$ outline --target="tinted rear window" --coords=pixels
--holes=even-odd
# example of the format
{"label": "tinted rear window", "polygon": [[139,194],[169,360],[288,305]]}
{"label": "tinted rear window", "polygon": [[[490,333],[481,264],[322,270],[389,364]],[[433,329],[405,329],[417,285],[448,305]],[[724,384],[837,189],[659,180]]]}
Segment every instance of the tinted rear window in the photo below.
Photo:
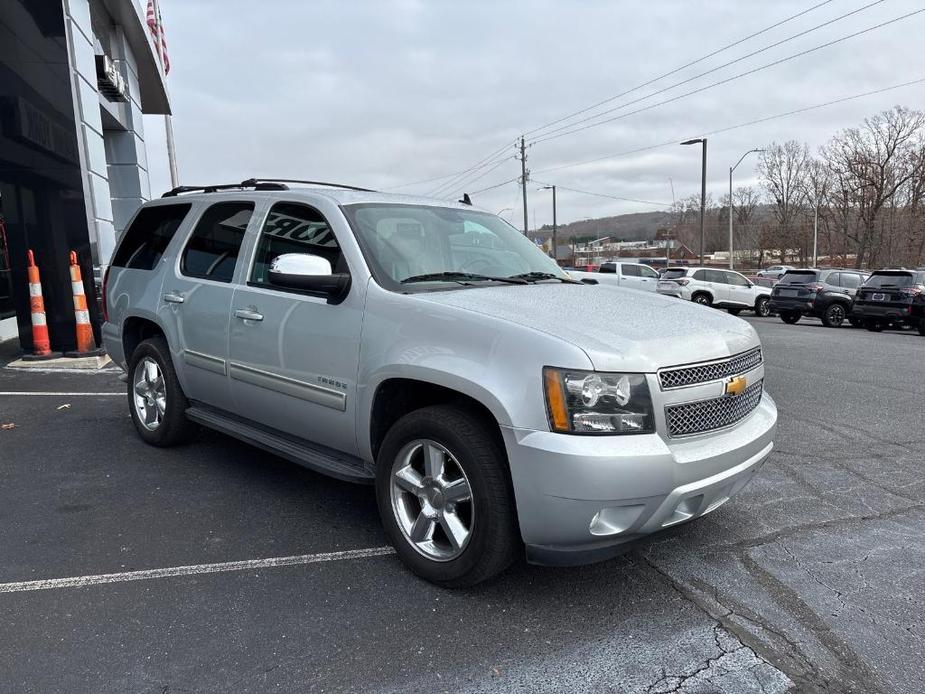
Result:
{"label": "tinted rear window", "polygon": [[662,279],[678,279],[686,276],[687,271],[684,269],[667,269],[662,275]]}
{"label": "tinted rear window", "polygon": [[882,274],[874,273],[865,284],[866,287],[874,287],[878,288],[887,287],[909,287],[915,284],[914,273],[896,273]]}
{"label": "tinted rear window", "polygon": [[781,278],[780,283],[785,284],[805,284],[813,282],[817,280],[818,273],[814,271],[788,271]]}
{"label": "tinted rear window", "polygon": [[188,204],[158,205],[141,209],[123,236],[111,264],[114,266],[135,269],[152,270],[161,258],[170,241],[190,210],[192,205]]}

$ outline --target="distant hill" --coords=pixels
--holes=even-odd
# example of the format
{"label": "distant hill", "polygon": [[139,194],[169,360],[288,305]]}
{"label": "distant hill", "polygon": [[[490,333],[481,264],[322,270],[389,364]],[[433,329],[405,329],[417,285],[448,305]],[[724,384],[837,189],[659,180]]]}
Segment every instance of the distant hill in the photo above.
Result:
{"label": "distant hill", "polygon": [[[614,241],[638,241],[655,239],[658,229],[665,226],[670,220],[670,214],[666,212],[646,212],[591,219],[581,220],[558,226],[558,240],[560,244],[572,243],[574,238],[584,241],[607,237]],[[531,232],[529,237],[544,240],[552,236],[552,225],[544,225],[541,229]]]}

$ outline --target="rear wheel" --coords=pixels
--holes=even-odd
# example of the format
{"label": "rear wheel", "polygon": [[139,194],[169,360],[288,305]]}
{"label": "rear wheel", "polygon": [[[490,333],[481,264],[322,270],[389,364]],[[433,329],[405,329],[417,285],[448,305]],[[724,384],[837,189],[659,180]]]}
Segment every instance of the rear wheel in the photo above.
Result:
{"label": "rear wheel", "polygon": [[798,322],[801,316],[800,312],[782,312],[780,315],[781,320],[787,324],[794,324]]}
{"label": "rear wheel", "polygon": [[155,337],[142,341],[132,354],[129,363],[127,391],[132,420],[140,437],[149,444],[162,447],[172,446],[185,441],[196,431],[196,426],[186,418],[185,411],[189,404],[176,376],[166,340],[162,337]]}
{"label": "rear wheel", "polygon": [[490,578],[503,570],[515,559],[521,548],[505,452],[486,422],[467,410],[453,406],[441,405],[416,410],[399,419],[388,432],[377,456],[376,493],[381,518],[387,533],[400,558],[414,573],[431,582],[450,587],[470,586]]}
{"label": "rear wheel", "polygon": [[822,323],[827,327],[840,327],[846,319],[847,313],[846,307],[842,303],[834,302],[826,308],[821,317]]}
{"label": "rear wheel", "polygon": [[706,306],[710,306],[712,303],[712,299],[709,294],[701,292],[696,294],[692,296],[692,301],[695,303]]}
{"label": "rear wheel", "polygon": [[757,299],[754,310],[756,316],[762,317],[766,317],[770,315],[769,297],[762,296]]}

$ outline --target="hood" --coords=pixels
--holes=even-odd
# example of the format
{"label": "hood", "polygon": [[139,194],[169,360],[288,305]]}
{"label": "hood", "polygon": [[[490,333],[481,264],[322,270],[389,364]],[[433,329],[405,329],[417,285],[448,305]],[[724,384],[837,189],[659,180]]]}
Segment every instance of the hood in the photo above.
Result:
{"label": "hood", "polygon": [[545,283],[532,285],[490,286],[468,289],[415,294],[416,299],[479,313],[555,336],[580,348],[587,353],[597,371],[653,372],[663,367],[722,358],[744,351],[759,344],[757,334],[747,322],[721,311],[675,298],[613,286]]}

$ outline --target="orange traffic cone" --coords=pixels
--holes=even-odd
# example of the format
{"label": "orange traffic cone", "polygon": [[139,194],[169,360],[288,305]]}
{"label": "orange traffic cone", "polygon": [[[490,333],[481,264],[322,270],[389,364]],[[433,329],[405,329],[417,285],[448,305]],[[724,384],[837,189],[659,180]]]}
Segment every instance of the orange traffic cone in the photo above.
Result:
{"label": "orange traffic cone", "polygon": [[88,309],[80,268],[75,250],[69,253],[70,270],[76,325],[76,338],[77,350],[72,352],[66,352],[64,356],[73,357],[94,356],[99,353],[96,347]]}
{"label": "orange traffic cone", "polygon": [[51,352],[49,335],[44,305],[39,269],[35,263],[33,251],[28,249],[28,277],[30,297],[30,308],[32,324],[33,346],[33,354],[23,356],[23,360],[45,360],[60,357],[60,353]]}

